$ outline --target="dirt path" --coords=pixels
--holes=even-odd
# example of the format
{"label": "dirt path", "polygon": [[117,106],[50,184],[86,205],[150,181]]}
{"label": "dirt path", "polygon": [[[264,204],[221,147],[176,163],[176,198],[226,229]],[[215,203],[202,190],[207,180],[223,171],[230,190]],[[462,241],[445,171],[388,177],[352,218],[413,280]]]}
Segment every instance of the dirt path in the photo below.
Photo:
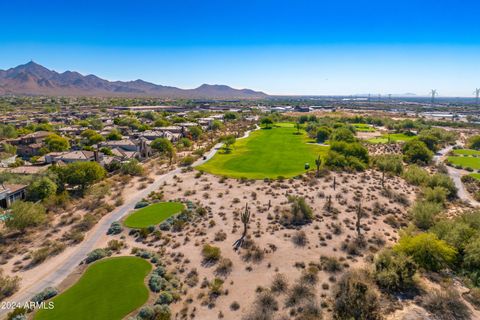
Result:
{"label": "dirt path", "polygon": [[[461,171],[453,167],[447,166],[448,173],[454,182],[457,189],[457,196],[462,200],[467,202],[474,206],[480,206],[480,202],[476,201],[465,188],[461,180],[462,175]],[[442,162],[447,154],[453,149],[453,146],[449,146],[437,152],[437,153],[434,157],[434,161],[438,164]]]}

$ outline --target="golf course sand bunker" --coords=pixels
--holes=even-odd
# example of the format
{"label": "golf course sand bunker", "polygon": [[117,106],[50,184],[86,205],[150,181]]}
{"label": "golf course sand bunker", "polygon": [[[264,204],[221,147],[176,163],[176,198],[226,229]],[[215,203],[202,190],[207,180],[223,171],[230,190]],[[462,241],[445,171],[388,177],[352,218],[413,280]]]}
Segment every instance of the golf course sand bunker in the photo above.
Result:
{"label": "golf course sand bunker", "polygon": [[321,154],[325,153],[328,147],[308,143],[308,137],[303,129],[298,133],[293,124],[280,123],[269,129],[262,129],[252,132],[249,137],[237,141],[229,153],[221,150],[209,161],[196,169],[218,175],[236,178],[262,179],[266,178],[291,177],[301,174],[305,172],[305,163],[309,163],[311,168],[315,166],[315,159]]}
{"label": "golf course sand bunker", "polygon": [[145,260],[137,257],[116,257],[98,261],[91,265],[77,283],[63,293],[53,299],[54,309],[47,309],[41,310],[35,315],[35,320],[45,320],[49,319],[62,320],[78,320],[82,319],[109,320],[121,319],[144,304],[148,300],[149,292],[144,283],[145,278],[152,268],[151,264]]}

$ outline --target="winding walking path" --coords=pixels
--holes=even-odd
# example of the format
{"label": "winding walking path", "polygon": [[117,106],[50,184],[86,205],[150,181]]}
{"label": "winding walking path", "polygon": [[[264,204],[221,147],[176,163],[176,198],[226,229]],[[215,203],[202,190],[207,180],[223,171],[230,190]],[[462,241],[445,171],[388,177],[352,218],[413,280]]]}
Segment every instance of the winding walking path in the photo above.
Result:
{"label": "winding walking path", "polygon": [[[155,191],[166,181],[172,178],[177,174],[181,173],[182,168],[177,168],[155,178],[155,181],[146,188],[137,192],[137,194],[124,204],[102,218],[85,236],[85,240],[76,246],[64,250],[66,254],[51,258],[44,263],[47,267],[40,266],[36,268],[25,271],[31,273],[29,279],[29,283],[23,283],[19,291],[5,300],[22,304],[30,300],[31,297],[48,287],[56,287],[71,274],[80,263],[86,258],[87,254],[96,248],[105,245],[100,243],[112,223],[119,220],[133,210],[136,203],[140,201],[153,191]],[[192,166],[197,166],[209,161],[222,146],[222,143],[218,143],[203,157],[197,160]],[[0,318],[13,310],[3,309],[0,308]],[[248,137],[251,131],[246,131],[243,137],[239,138],[240,139]]]}
{"label": "winding walking path", "polygon": [[[467,202],[474,206],[480,206],[480,202],[476,201],[466,189],[461,181],[462,173],[461,171],[455,168],[446,165],[449,176],[452,178],[457,189],[457,196],[462,200]],[[434,160],[436,164],[440,164],[447,154],[453,149],[453,146],[449,146],[443,149],[442,149],[434,156]]]}

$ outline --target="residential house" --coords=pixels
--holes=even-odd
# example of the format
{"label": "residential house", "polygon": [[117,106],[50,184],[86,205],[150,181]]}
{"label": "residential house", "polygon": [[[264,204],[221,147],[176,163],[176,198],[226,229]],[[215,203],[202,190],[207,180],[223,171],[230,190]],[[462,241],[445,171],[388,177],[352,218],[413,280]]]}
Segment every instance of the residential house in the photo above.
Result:
{"label": "residential house", "polygon": [[12,203],[18,200],[25,200],[26,198],[26,190],[27,186],[26,185],[14,184],[0,184],[0,206],[4,208],[6,208],[10,207]]}

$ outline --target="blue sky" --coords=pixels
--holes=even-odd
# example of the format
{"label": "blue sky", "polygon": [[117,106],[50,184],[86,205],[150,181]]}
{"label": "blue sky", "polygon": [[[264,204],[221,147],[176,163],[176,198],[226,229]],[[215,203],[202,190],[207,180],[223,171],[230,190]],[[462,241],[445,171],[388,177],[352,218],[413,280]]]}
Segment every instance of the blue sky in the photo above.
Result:
{"label": "blue sky", "polygon": [[480,3],[476,1],[312,1],[296,0],[194,1],[190,0],[170,1],[139,0],[133,1],[100,1],[17,0],[0,2],[0,68],[4,69],[33,60],[57,71],[75,70],[85,74],[92,73],[110,80],[132,80],[140,78],[154,83],[190,88],[206,83],[219,83],[241,88],[246,87],[264,91],[271,94],[303,94],[414,93],[425,96],[431,88],[436,88],[441,96],[471,96],[475,87],[480,87]]}

